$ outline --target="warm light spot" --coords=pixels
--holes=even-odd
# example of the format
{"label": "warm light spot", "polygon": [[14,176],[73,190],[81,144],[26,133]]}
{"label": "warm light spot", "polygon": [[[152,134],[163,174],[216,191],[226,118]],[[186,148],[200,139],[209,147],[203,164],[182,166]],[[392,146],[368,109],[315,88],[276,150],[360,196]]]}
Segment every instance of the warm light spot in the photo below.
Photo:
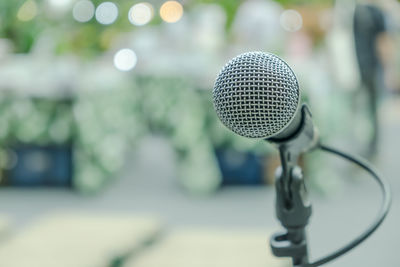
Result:
{"label": "warm light spot", "polygon": [[139,26],[147,24],[153,17],[153,8],[151,4],[143,2],[144,3],[138,3],[131,7],[128,14],[129,21],[133,24]]}
{"label": "warm light spot", "polygon": [[183,13],[183,8],[181,4],[179,2],[175,1],[167,1],[161,6],[160,11],[160,15],[163,20],[169,23],[173,23],[176,22],[182,17]]}
{"label": "warm light spot", "polygon": [[94,15],[95,9],[94,5],[91,1],[87,0],[81,0],[77,2],[76,2],[73,8],[72,12],[74,19],[78,21],[79,22],[86,22],[90,20]]}
{"label": "warm light spot", "polygon": [[117,69],[123,71],[128,71],[134,68],[137,62],[137,57],[134,51],[130,49],[125,48],[118,51],[114,56],[114,64]]}
{"label": "warm light spot", "polygon": [[118,8],[114,3],[110,2],[102,2],[97,8],[95,14],[96,20],[100,23],[105,25],[112,24],[117,19],[118,15]]}
{"label": "warm light spot", "polygon": [[17,18],[22,21],[29,21],[33,19],[37,14],[37,6],[36,2],[32,0],[28,0],[20,7],[17,14]]}
{"label": "warm light spot", "polygon": [[299,31],[297,30],[301,29],[303,22],[301,14],[298,11],[289,9],[290,10],[286,10],[283,12],[282,13],[280,17],[280,23],[283,28],[287,31],[292,32]]}

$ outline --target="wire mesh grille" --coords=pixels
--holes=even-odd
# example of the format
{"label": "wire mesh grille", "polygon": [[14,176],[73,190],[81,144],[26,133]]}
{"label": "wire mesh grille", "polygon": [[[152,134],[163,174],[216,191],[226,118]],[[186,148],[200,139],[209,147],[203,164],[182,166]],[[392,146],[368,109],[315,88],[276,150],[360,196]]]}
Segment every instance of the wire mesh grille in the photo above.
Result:
{"label": "wire mesh grille", "polygon": [[241,136],[253,138],[265,138],[273,136],[283,130],[293,117],[297,109],[299,101],[299,90],[297,80],[293,72],[285,62],[276,56],[271,54],[260,52],[249,52],[240,55],[234,58],[225,65],[219,74],[214,85],[213,94],[214,107],[218,116],[224,125]]}

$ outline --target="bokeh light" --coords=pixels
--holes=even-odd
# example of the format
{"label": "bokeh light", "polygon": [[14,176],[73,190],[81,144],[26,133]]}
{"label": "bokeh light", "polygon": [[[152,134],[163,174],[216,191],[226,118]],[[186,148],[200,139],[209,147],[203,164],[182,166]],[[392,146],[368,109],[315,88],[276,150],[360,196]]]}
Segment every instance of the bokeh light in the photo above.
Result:
{"label": "bokeh light", "polygon": [[133,50],[126,48],[119,50],[114,56],[114,66],[119,70],[124,71],[128,71],[134,68],[137,62],[137,58],[136,54]]}
{"label": "bokeh light", "polygon": [[70,6],[72,2],[75,2],[72,0],[48,0],[48,4],[51,5],[54,9],[62,11],[67,10]]}
{"label": "bokeh light", "polygon": [[73,8],[72,12],[74,19],[78,21],[79,22],[86,22],[90,20],[94,15],[95,9],[94,5],[91,1],[87,0],[81,0],[77,2],[76,2]]}
{"label": "bokeh light", "polygon": [[115,3],[109,2],[102,2],[97,8],[95,14],[96,20],[100,23],[105,25],[112,24],[117,19],[118,15],[118,8]]}
{"label": "bokeh light", "polygon": [[181,19],[181,18],[183,14],[183,9],[182,5],[179,2],[175,1],[167,1],[161,6],[160,11],[160,15],[161,17],[165,22],[172,23],[176,22]]}
{"label": "bokeh light", "polygon": [[292,9],[288,9],[288,10],[283,11],[280,17],[280,23],[281,25],[286,31],[293,32],[300,30],[302,26],[303,22],[301,14],[297,11]]}
{"label": "bokeh light", "polygon": [[17,14],[17,18],[21,21],[29,21],[33,19],[37,14],[37,6],[36,2],[32,0],[28,0],[20,7]]}
{"label": "bokeh light", "polygon": [[147,24],[153,18],[153,14],[154,14],[152,5],[150,3],[142,2],[144,3],[140,3],[133,5],[129,11],[128,16],[130,22],[134,25],[141,26]]}

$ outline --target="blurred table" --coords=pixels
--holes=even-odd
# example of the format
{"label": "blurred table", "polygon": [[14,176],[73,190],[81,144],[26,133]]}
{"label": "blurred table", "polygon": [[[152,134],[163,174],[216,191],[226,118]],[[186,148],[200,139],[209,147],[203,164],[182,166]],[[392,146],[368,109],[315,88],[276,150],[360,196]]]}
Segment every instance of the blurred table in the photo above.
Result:
{"label": "blurred table", "polygon": [[109,266],[115,261],[129,254],[157,235],[161,229],[161,223],[156,218],[113,214],[99,214],[95,215],[71,213],[47,216],[24,229],[15,236],[0,245],[0,266],[15,267],[96,267]]}
{"label": "blurred table", "polygon": [[262,230],[222,229],[191,228],[172,231],[164,236],[161,240],[141,253],[137,257],[133,257],[124,264],[123,267],[226,267],[242,267],[246,266],[259,267],[277,267],[290,266],[290,260],[275,257],[271,254],[269,246],[269,237],[271,232]]}

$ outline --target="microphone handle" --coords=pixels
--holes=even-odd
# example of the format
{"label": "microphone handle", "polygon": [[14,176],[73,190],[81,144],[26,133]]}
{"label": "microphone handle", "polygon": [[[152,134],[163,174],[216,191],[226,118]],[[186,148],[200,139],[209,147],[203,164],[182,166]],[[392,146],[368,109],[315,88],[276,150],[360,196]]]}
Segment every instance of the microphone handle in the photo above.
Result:
{"label": "microphone handle", "polygon": [[299,108],[296,112],[293,118],[289,123],[284,129],[284,130],[280,132],[272,138],[275,140],[282,140],[288,139],[297,133],[300,128],[303,118],[301,110],[301,108]]}

